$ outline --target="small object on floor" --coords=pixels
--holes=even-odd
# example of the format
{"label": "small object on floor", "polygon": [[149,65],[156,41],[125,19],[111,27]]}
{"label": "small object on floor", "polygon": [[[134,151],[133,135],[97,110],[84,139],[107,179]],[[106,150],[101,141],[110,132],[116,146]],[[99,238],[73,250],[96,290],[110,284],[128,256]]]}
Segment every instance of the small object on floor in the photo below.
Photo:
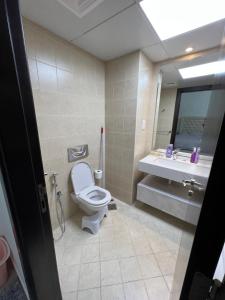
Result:
{"label": "small object on floor", "polygon": [[93,215],[85,216],[82,217],[82,229],[89,229],[90,232],[94,234],[97,234],[99,230],[100,226],[100,224],[105,215],[107,215],[108,211],[108,207],[106,206],[103,207],[103,208]]}
{"label": "small object on floor", "polygon": [[7,282],[0,290],[0,299],[3,300],[27,300],[27,298],[24,291],[22,286],[15,272],[16,271],[12,271],[9,277]]}
{"label": "small object on floor", "polygon": [[111,210],[117,210],[117,206],[114,199],[111,199],[110,203],[108,205],[108,209]]}

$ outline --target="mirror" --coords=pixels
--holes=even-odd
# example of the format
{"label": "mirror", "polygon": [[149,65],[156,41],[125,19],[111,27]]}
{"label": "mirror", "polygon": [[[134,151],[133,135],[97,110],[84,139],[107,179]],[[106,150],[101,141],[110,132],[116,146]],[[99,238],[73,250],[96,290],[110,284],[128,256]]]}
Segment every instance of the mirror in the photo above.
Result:
{"label": "mirror", "polygon": [[203,154],[213,156],[215,149],[217,140],[225,111],[225,74],[199,76],[187,79],[183,79],[179,70],[212,62],[218,60],[219,54],[219,48],[212,51],[204,51],[195,55],[191,55],[159,65],[161,76],[161,90],[158,94],[157,107],[157,112],[155,118],[154,134],[155,134],[153,149],[165,149],[170,143],[174,145],[174,149],[178,149],[185,152],[191,152],[194,147],[200,147]]}

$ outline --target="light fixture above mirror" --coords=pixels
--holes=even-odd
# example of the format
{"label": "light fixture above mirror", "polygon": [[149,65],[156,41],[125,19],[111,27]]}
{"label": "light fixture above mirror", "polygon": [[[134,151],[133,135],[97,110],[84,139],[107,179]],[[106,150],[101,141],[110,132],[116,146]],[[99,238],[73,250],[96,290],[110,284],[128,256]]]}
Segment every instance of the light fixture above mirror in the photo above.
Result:
{"label": "light fixture above mirror", "polygon": [[203,64],[197,65],[190,67],[179,69],[179,73],[180,73],[183,79],[185,79],[199,77],[210,75],[219,74],[225,73],[225,60],[220,60],[222,61],[217,61]]}

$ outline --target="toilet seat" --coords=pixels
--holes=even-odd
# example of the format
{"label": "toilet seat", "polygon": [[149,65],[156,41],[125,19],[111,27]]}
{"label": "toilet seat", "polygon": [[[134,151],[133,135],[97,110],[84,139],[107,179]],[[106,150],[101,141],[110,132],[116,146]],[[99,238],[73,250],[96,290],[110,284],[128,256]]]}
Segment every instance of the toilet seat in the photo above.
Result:
{"label": "toilet seat", "polygon": [[109,192],[97,186],[90,186],[81,191],[81,192],[78,197],[82,200],[86,201],[88,204],[96,207],[100,207],[105,205],[111,200],[111,196]]}
{"label": "toilet seat", "polygon": [[74,190],[75,194],[71,193],[72,200],[79,205],[79,206],[87,215],[82,217],[82,229],[88,228],[95,235],[99,230],[102,219],[107,216],[108,212],[108,204],[111,199],[111,194],[106,190],[100,187],[95,185],[93,174],[92,170],[88,163],[84,162],[80,162],[73,166],[71,173],[71,177]]}
{"label": "toilet seat", "polygon": [[106,190],[95,185],[93,175],[91,168],[88,163],[84,162],[80,162],[73,166],[73,167],[71,171],[71,177],[74,190],[76,195],[82,202],[87,204],[88,205],[96,208],[104,206],[108,204],[111,199],[111,197],[110,193]]}

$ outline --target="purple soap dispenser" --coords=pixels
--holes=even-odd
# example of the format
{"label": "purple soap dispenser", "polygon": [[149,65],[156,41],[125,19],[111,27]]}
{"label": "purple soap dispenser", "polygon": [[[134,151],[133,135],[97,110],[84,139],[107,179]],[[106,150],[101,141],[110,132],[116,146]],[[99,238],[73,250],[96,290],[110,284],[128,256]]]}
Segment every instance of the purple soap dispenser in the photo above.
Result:
{"label": "purple soap dispenser", "polygon": [[173,149],[173,144],[169,144],[167,147],[166,152],[166,156],[167,158],[171,158],[172,157]]}
{"label": "purple soap dispenser", "polygon": [[193,151],[191,155],[190,161],[191,163],[195,163],[196,162],[197,148],[195,147],[194,146]]}
{"label": "purple soap dispenser", "polygon": [[195,161],[196,165],[199,161],[200,156],[200,152],[201,148],[199,146],[196,151]]}

